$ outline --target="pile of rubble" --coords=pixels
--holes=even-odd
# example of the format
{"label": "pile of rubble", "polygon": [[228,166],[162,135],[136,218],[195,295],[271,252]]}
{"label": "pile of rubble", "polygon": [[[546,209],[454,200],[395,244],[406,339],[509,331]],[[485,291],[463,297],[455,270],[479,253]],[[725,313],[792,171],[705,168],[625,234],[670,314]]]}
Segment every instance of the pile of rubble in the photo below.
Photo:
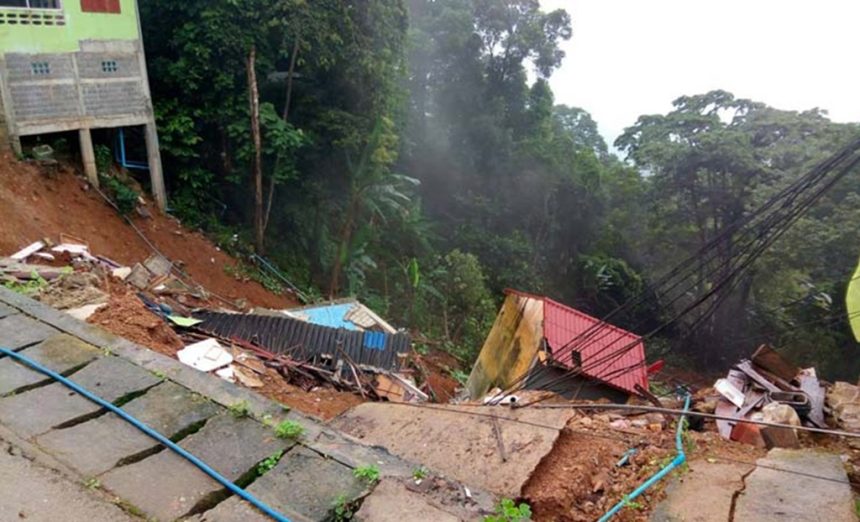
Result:
{"label": "pile of rubble", "polygon": [[833,425],[848,431],[860,433],[860,388],[840,381],[833,385],[818,379],[815,368],[799,368],[767,345],[761,345],[748,360],[741,360],[730,370],[725,378],[718,379],[712,388],[701,390],[696,395],[695,410],[720,416],[716,423],[717,430],[724,439],[742,442],[763,448],[799,446],[797,430],[767,425],[772,424],[803,426],[826,429]]}
{"label": "pile of rubble", "polygon": [[0,261],[0,284],[159,352],[175,358],[188,365],[279,399],[297,392],[310,393],[325,389],[356,393],[364,400],[385,400],[401,402],[428,401],[433,391],[416,384],[410,360],[411,342],[408,334],[394,328],[358,301],[340,301],[284,310],[248,309],[245,302],[229,302],[205,290],[159,252],[130,267],[91,252],[87,242],[65,234],[56,241],[42,239]]}

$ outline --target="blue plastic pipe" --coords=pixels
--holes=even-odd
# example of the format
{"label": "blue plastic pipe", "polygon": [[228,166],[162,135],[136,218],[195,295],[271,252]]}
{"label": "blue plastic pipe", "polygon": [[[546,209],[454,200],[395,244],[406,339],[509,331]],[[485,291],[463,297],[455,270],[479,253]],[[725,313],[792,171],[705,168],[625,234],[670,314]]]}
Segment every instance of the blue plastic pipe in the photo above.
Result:
{"label": "blue plastic pipe", "polygon": [[140,162],[127,160],[126,153],[126,147],[124,133],[124,129],[120,126],[117,139],[118,144],[117,161],[122,167],[132,169],[149,170],[148,164]]}
{"label": "blue plastic pipe", "polygon": [[281,514],[216,471],[201,460],[120,408],[90,392],[81,386],[25,356],[8,349],[0,347],[0,354],[4,354],[57,381],[98,405],[107,409],[116,414],[144,433],[192,463],[202,471],[237,495],[250,503],[267,515],[279,522],[292,522],[287,517]]}
{"label": "blue plastic pipe", "polygon": [[[682,432],[685,419],[685,414],[679,418],[676,433],[676,445],[677,455],[668,465],[664,467],[628,495],[623,498],[599,519],[599,522],[606,522],[609,520],[632,500],[636,498],[650,487],[686,461],[686,456],[683,448],[682,437]],[[687,394],[684,407],[684,412],[688,411],[690,403],[691,395]]]}

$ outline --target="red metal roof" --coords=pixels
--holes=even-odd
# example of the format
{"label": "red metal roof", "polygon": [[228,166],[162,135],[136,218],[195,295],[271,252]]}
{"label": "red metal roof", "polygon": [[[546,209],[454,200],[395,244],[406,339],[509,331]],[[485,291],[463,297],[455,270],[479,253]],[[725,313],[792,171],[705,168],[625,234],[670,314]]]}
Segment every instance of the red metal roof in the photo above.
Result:
{"label": "red metal roof", "polygon": [[[648,389],[647,370],[645,362],[644,344],[639,336],[607,323],[603,323],[598,319],[548,298],[511,290],[507,291],[543,300],[544,306],[544,316],[543,335],[546,339],[555,361],[571,368],[575,367],[571,353],[574,349],[579,352],[584,374],[602,381],[612,386],[630,393],[637,394],[634,386],[638,384]],[[586,342],[576,338],[596,325],[602,325],[590,334],[590,339]],[[620,354],[615,353],[633,343],[637,344]],[[573,346],[566,346],[572,341]]]}

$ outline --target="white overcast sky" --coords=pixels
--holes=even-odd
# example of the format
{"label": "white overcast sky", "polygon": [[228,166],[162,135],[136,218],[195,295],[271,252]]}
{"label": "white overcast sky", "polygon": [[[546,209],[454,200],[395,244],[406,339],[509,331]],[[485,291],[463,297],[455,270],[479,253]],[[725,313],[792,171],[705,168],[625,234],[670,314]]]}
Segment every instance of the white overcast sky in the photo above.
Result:
{"label": "white overcast sky", "polygon": [[557,102],[580,107],[591,113],[609,144],[642,114],[665,113],[671,109],[671,101],[681,95],[702,93],[719,88],[781,109],[802,110],[818,107],[828,110],[832,120],[860,122],[860,0],[541,0],[543,9],[566,8],[573,20],[573,38],[563,46],[567,54],[563,66],[550,78]]}

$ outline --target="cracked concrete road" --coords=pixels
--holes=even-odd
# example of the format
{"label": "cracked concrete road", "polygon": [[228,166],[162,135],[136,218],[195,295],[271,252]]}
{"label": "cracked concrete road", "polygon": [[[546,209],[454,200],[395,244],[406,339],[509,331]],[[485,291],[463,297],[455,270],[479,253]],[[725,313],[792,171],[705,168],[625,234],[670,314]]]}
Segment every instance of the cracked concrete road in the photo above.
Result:
{"label": "cracked concrete road", "polygon": [[651,521],[662,522],[726,522],[731,520],[733,504],[736,496],[744,487],[744,477],[754,470],[754,466],[722,462],[710,463],[702,459],[689,462],[690,471],[673,480],[666,490],[667,496],[666,500],[660,503],[651,516]]}
{"label": "cracked concrete road", "polygon": [[0,521],[53,522],[61,521],[74,522],[131,522],[140,520],[130,516],[114,504],[78,483],[74,482],[60,473],[41,464],[37,460],[26,454],[19,448],[0,438]]}
{"label": "cracked concrete road", "polygon": [[772,449],[767,456],[756,461],[756,466],[698,459],[690,462],[690,472],[675,478],[666,490],[667,497],[652,513],[650,520],[661,522],[744,522],[748,521],[837,522],[856,522],[857,518],[853,512],[854,501],[850,486],[839,456],[807,449],[801,450]]}

